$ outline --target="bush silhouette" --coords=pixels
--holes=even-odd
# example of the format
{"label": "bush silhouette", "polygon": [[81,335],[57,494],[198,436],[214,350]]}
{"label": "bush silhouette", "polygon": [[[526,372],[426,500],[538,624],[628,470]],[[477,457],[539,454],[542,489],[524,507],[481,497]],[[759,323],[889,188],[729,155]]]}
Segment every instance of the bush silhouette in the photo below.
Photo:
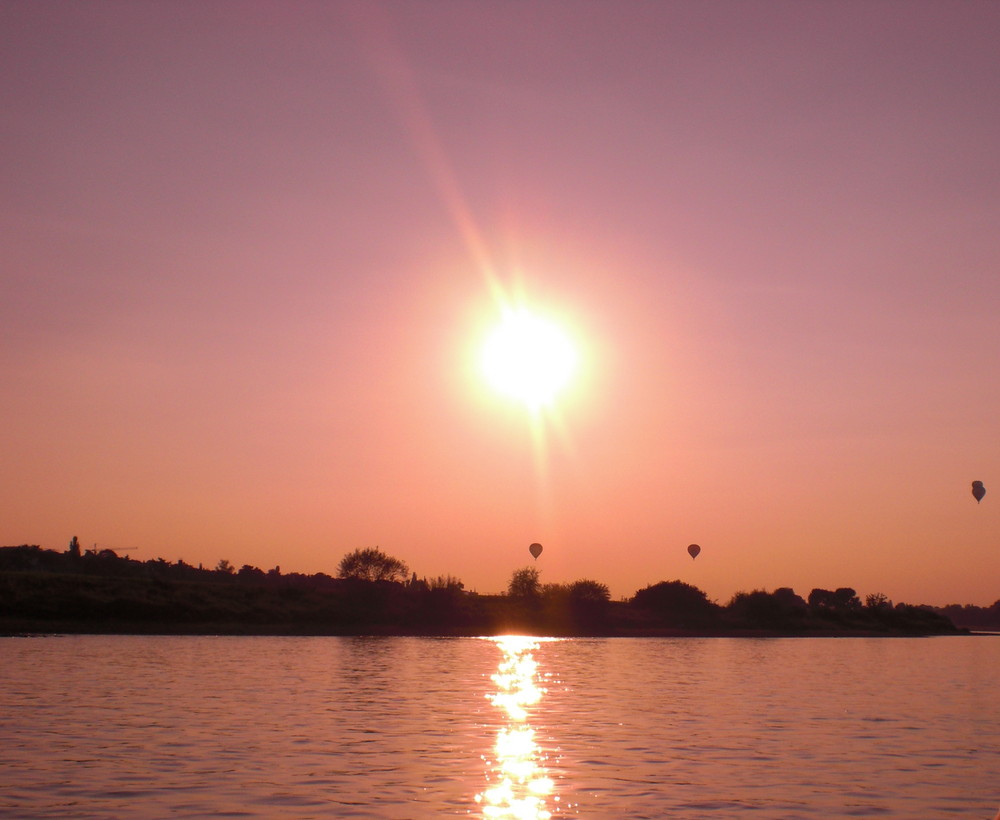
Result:
{"label": "bush silhouette", "polygon": [[631,602],[633,606],[658,616],[662,619],[680,624],[689,623],[702,623],[714,619],[718,612],[718,606],[709,600],[702,590],[678,580],[657,583],[636,592]]}

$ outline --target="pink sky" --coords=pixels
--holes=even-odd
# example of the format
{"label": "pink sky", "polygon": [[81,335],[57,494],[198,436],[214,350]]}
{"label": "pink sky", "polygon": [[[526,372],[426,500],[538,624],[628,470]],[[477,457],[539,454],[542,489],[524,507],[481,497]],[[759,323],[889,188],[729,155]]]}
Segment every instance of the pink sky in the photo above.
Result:
{"label": "pink sky", "polygon": [[[1000,10],[998,2],[358,2],[59,2],[8,0],[0,6],[0,145],[2,455],[0,544],[137,546],[128,556],[333,574],[346,551],[376,544],[423,576],[454,575],[479,592],[500,592],[540,541],[542,582],[604,581],[617,599],[658,580],[684,579],[724,604],[736,590],[849,586],[909,603],[989,605],[1000,597]],[[470,362],[497,309],[491,282],[562,319],[582,343],[582,375],[539,427],[522,408],[486,390]],[[977,506],[969,485],[978,478],[989,493]]]}

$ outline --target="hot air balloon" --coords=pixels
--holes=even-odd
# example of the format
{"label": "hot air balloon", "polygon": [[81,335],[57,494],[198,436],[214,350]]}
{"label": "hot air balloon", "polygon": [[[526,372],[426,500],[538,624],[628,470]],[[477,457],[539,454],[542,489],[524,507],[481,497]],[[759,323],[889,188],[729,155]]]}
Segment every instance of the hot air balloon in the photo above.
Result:
{"label": "hot air balloon", "polygon": [[982,500],[986,493],[986,491],[982,481],[972,481],[972,493],[978,503]]}
{"label": "hot air balloon", "polygon": [[543,549],[542,545],[538,543],[533,543],[528,547],[529,551],[533,557],[537,560]]}
{"label": "hot air balloon", "polygon": [[693,560],[697,557],[701,550],[700,546],[696,544],[690,544],[687,549]]}

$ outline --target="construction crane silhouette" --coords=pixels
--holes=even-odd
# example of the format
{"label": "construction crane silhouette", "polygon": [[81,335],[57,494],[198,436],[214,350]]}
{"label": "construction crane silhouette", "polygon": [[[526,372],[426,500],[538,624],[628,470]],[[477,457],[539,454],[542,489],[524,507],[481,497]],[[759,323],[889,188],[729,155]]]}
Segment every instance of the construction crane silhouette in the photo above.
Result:
{"label": "construction crane silhouette", "polygon": [[112,547],[106,546],[98,550],[98,544],[94,543],[92,548],[86,551],[91,554],[97,555],[103,552],[111,552],[116,553],[126,551],[137,550],[139,547]]}

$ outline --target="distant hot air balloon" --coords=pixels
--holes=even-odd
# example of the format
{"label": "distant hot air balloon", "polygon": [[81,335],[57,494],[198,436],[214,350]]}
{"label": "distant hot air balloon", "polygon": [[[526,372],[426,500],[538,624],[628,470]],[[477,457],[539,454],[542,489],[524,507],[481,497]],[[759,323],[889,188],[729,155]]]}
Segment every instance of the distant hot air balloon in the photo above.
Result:
{"label": "distant hot air balloon", "polygon": [[981,502],[986,493],[986,491],[982,481],[972,481],[972,495],[976,498],[977,502]]}
{"label": "distant hot air balloon", "polygon": [[687,549],[693,560],[697,557],[701,550],[700,546],[696,544],[690,544]]}
{"label": "distant hot air balloon", "polygon": [[541,544],[537,543],[532,543],[529,547],[529,551],[536,560],[542,552],[543,548]]}

